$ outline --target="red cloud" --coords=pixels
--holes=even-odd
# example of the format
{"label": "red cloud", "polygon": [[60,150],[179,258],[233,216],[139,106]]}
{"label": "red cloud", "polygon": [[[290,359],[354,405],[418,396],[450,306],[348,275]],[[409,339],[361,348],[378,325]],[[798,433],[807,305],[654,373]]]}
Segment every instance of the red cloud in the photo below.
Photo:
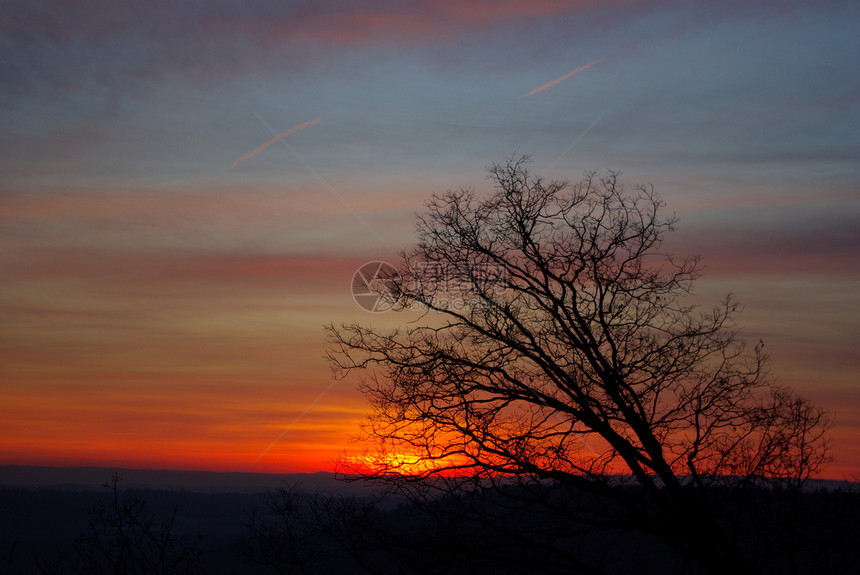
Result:
{"label": "red cloud", "polygon": [[820,222],[820,228],[783,229],[772,227],[754,230],[733,227],[729,225],[720,229],[712,228],[686,231],[667,239],[667,250],[678,255],[692,253],[702,255],[705,277],[722,276],[774,275],[797,276],[823,275],[842,276],[860,276],[860,267],[851,264],[860,260],[860,233],[852,223],[829,220]]}

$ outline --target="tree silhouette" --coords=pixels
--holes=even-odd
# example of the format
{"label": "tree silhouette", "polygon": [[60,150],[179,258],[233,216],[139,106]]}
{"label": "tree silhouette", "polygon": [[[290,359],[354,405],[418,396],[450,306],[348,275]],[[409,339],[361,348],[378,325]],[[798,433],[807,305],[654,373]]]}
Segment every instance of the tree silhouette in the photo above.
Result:
{"label": "tree silhouette", "polygon": [[159,522],[147,513],[145,502],[131,495],[121,496],[119,488],[120,477],[115,472],[110,481],[103,485],[111,491],[109,502],[96,504],[89,514],[89,530],[74,540],[74,552],[70,560],[72,572],[77,574],[144,575],[186,575],[200,572],[199,564],[202,553],[199,535],[184,540],[173,533],[173,529],[176,513]]}
{"label": "tree silhouette", "polygon": [[389,573],[398,565],[379,551],[380,544],[390,548],[390,538],[381,529],[380,511],[375,498],[363,500],[342,494],[328,494],[304,491],[297,485],[286,485],[263,496],[262,507],[250,511],[246,525],[248,540],[244,547],[244,555],[255,564],[269,568],[280,575],[322,573]]}
{"label": "tree silhouette", "polygon": [[827,458],[823,435],[829,420],[820,409],[769,379],[762,343],[750,348],[739,338],[734,320],[740,308],[731,296],[705,312],[693,305],[692,289],[701,269],[698,257],[676,258],[663,252],[660,244],[677,220],[659,215],[664,204],[649,185],[625,191],[616,174],[588,174],[576,184],[544,180],[529,173],[527,156],[494,166],[488,171],[496,191],[482,199],[470,188],[432,196],[417,224],[418,244],[404,255],[399,271],[377,283],[396,310],[424,309],[423,315],[397,330],[383,331],[357,324],[328,327],[330,357],[339,378],[357,369],[362,372],[360,387],[373,408],[364,431],[376,446],[358,472],[402,483],[435,476],[448,493],[455,484],[509,489],[513,481],[520,485],[517,495],[558,485],[606,502],[599,513],[568,498],[563,509],[583,525],[645,534],[713,573],[752,572],[763,555],[744,543],[743,500],[751,493],[798,491]]}

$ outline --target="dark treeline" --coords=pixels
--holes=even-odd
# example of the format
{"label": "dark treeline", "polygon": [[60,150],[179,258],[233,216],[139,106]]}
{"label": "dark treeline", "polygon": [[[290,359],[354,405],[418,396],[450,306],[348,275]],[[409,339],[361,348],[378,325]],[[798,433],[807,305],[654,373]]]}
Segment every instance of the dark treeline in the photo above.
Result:
{"label": "dark treeline", "polygon": [[[305,490],[300,486],[288,486],[265,493],[208,493],[120,488],[110,481],[103,493],[5,488],[0,493],[0,574],[130,573],[284,574],[299,573],[454,573],[459,574],[518,573],[698,573],[700,568],[646,529],[627,523],[617,501],[547,483],[515,483],[491,489],[441,481],[403,484],[397,495],[357,496]],[[860,567],[860,493],[850,489],[811,489],[801,493],[762,488],[749,491],[740,508],[725,509],[726,528],[745,555],[765,573],[856,573]],[[635,499],[639,487],[622,487]]]}

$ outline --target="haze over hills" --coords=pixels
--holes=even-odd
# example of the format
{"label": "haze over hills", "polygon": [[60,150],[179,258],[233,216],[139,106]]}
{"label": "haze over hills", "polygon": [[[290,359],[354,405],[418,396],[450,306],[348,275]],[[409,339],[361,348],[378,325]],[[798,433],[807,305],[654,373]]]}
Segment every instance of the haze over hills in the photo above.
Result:
{"label": "haze over hills", "polygon": [[344,492],[357,494],[369,491],[371,487],[361,482],[344,482],[337,474],[327,472],[283,474],[236,472],[188,471],[135,469],[96,467],[58,467],[6,465],[0,467],[0,488],[8,487],[23,488],[73,490],[77,491],[98,490],[116,473],[121,477],[120,488],[175,490],[202,492],[233,492],[250,493],[276,490],[285,484],[298,485],[309,491]]}
{"label": "haze over hills", "polygon": [[[344,481],[343,475],[327,472],[278,474],[260,473],[137,469],[98,467],[94,466],[64,467],[0,465],[0,488],[48,489],[78,491],[100,490],[115,472],[119,475],[121,489],[181,490],[203,493],[257,493],[277,490],[285,485],[296,486],[304,490],[358,495],[369,494],[375,490],[373,485],[363,481],[351,482]],[[838,489],[860,491],[860,483],[844,480],[817,479],[809,482],[808,489]]]}

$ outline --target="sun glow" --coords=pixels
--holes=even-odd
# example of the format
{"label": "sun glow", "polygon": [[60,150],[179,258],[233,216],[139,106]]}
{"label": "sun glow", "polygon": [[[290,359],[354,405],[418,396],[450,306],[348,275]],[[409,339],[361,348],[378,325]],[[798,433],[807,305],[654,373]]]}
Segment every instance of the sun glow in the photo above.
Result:
{"label": "sun glow", "polygon": [[468,466],[469,460],[463,455],[449,455],[438,457],[433,457],[415,452],[411,453],[407,451],[369,451],[359,454],[346,454],[339,460],[338,471],[348,474],[356,474],[372,476],[393,475],[413,476],[444,475],[456,475],[462,473]]}

